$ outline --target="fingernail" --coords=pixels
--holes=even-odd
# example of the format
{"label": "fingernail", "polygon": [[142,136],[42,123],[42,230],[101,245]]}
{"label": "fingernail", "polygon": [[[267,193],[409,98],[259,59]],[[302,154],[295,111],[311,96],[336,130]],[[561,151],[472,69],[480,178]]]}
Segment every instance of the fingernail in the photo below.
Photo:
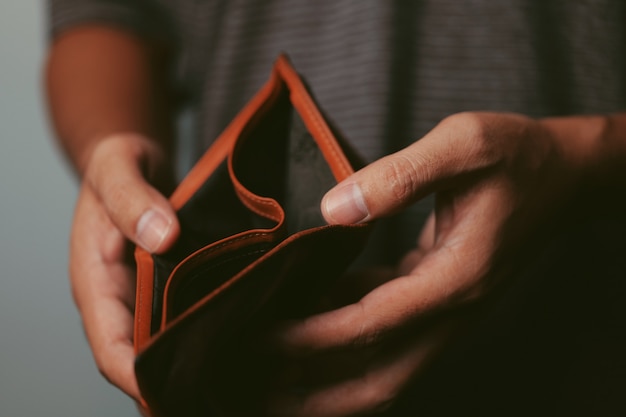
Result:
{"label": "fingernail", "polygon": [[360,187],[355,183],[349,183],[330,190],[323,199],[323,204],[326,217],[331,223],[342,224],[358,223],[369,219],[369,213]]}
{"label": "fingernail", "polygon": [[142,215],[137,224],[137,240],[140,246],[150,252],[154,252],[158,250],[165,239],[172,225],[172,221],[158,211],[152,209],[147,211]]}

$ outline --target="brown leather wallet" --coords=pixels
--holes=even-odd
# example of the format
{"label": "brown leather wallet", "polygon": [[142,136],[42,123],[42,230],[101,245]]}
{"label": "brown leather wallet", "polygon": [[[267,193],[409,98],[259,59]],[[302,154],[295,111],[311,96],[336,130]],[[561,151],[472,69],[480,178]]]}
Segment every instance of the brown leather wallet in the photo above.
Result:
{"label": "brown leather wallet", "polygon": [[286,57],[280,56],[275,64],[269,81],[243,109],[199,161],[169,198],[181,222],[181,235],[175,246],[163,255],[152,255],[140,248],[136,248],[137,282],[134,343],[137,355],[135,370],[144,402],[154,417],[251,415],[255,400],[271,382],[271,376],[278,359],[258,348],[264,331],[278,321],[307,315],[329,284],[342,274],[362,249],[369,230],[369,225],[326,225],[319,208],[321,196],[335,184],[353,173],[358,159],[324,116]]}

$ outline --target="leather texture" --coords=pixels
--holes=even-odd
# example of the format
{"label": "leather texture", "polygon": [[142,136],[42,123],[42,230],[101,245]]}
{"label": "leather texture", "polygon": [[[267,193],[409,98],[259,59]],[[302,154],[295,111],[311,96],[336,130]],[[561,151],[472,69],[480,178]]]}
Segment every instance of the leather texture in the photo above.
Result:
{"label": "leather texture", "polygon": [[181,238],[167,254],[156,256],[136,248],[137,280],[135,323],[136,374],[144,402],[153,417],[254,415],[255,404],[272,382],[273,368],[281,361],[263,349],[259,340],[277,322],[310,314],[322,294],[348,267],[364,246],[371,225],[326,225],[319,210],[321,198],[333,185],[349,176],[359,165],[358,159],[320,110],[303,82],[284,55],[276,61],[269,80],[236,117],[169,198],[181,221]]}

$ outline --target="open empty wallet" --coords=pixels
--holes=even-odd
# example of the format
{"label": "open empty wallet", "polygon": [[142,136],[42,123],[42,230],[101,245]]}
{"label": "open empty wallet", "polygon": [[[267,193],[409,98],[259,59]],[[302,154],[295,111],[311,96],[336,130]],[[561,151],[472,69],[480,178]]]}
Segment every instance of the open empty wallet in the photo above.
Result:
{"label": "open empty wallet", "polygon": [[137,355],[135,369],[143,400],[153,417],[257,415],[249,410],[263,390],[270,386],[273,368],[280,359],[261,348],[265,330],[282,321],[306,316],[332,282],[346,270],[363,248],[370,228],[369,224],[347,225],[326,225],[320,210],[321,198],[331,187],[351,174],[360,162],[320,110],[303,82],[285,57],[281,55],[275,63],[270,79],[242,110],[192,169],[170,198],[181,225],[181,235],[174,247],[163,255],[152,255],[140,248],[136,248],[137,282],[134,343]]}

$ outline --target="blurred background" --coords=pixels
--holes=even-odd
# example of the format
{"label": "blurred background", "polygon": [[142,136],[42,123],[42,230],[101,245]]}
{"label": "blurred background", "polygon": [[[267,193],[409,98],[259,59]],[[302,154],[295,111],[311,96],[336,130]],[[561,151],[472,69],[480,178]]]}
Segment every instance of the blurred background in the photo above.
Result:
{"label": "blurred background", "polygon": [[38,416],[57,417],[137,416],[133,402],[109,385],[98,373],[82,331],[80,319],[71,298],[67,276],[68,238],[77,184],[52,139],[43,104],[41,67],[44,61],[46,44],[46,18],[45,2],[41,0],[0,1],[0,417]]}

